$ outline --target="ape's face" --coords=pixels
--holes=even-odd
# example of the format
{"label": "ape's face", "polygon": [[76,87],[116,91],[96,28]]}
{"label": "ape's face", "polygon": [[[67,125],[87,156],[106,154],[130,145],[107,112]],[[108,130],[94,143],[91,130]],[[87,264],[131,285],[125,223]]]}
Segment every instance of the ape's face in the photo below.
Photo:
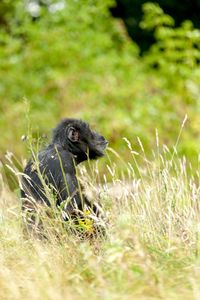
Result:
{"label": "ape's face", "polygon": [[91,130],[88,124],[80,120],[72,119],[66,119],[62,121],[54,131],[54,137],[53,141],[56,142],[59,140],[62,145],[70,151],[73,155],[77,156],[79,162],[89,159],[95,159],[104,155],[104,152],[108,143],[103,136],[94,131]]}

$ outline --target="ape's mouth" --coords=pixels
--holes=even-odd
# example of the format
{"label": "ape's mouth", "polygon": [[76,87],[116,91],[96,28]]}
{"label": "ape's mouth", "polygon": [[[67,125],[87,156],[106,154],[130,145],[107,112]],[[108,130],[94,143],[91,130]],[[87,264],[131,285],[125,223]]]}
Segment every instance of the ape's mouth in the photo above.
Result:
{"label": "ape's mouth", "polygon": [[98,151],[103,154],[104,154],[104,152],[108,145],[108,141],[104,141],[99,143],[96,145],[97,152]]}
{"label": "ape's mouth", "polygon": [[105,149],[106,149],[109,143],[110,142],[106,141],[102,143],[102,145],[104,148]]}

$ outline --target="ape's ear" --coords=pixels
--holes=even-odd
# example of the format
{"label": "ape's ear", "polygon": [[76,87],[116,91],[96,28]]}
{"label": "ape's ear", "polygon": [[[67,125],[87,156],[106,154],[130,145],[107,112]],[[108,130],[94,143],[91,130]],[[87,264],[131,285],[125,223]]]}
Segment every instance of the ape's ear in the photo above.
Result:
{"label": "ape's ear", "polygon": [[70,127],[67,132],[68,139],[73,142],[78,142],[79,140],[79,136],[80,138],[78,130],[73,127]]}

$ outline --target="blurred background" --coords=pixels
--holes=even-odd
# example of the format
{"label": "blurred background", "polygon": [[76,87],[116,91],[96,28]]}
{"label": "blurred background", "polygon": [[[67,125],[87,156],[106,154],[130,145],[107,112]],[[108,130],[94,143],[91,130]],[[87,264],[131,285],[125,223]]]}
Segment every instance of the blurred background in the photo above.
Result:
{"label": "blurred background", "polygon": [[160,142],[165,144],[170,148],[175,144],[186,114],[188,118],[183,130],[178,149],[180,155],[187,155],[191,161],[195,163],[200,149],[200,15],[200,0],[184,1],[161,0],[154,3],[136,0],[18,0],[0,0],[0,147],[0,159],[4,162],[6,150],[13,152],[17,158],[28,157],[28,149],[25,136],[40,137],[44,140],[61,118],[68,117],[81,118],[89,122],[109,140],[110,144],[124,159],[128,159],[130,152],[123,137],[128,137],[135,152],[139,148],[137,136],[141,139],[147,156],[156,146],[156,130],[158,131]]}

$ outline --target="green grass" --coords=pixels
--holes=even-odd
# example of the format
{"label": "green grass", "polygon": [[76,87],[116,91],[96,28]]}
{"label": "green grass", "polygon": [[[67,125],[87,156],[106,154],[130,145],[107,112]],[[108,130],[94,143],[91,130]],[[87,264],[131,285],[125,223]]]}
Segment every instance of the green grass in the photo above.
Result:
{"label": "green grass", "polygon": [[[65,299],[188,299],[199,299],[200,242],[199,183],[199,166],[194,170],[190,171],[190,163],[184,158],[177,158],[176,150],[171,154],[166,146],[161,147],[157,138],[157,151],[151,161],[147,160],[141,144],[141,153],[135,153],[131,148],[131,144],[127,140],[129,149],[132,155],[132,159],[125,163],[118,157],[117,164],[126,164],[128,176],[118,175],[115,171],[115,163],[111,161],[107,168],[107,173],[104,177],[104,184],[99,184],[98,165],[91,164],[89,172],[84,165],[79,171],[80,178],[84,183],[91,198],[95,199],[99,198],[106,213],[106,238],[98,237],[93,240],[80,240],[74,235],[66,232],[58,221],[46,222],[47,240],[40,240],[36,237],[25,237],[23,233],[22,219],[19,200],[15,193],[11,192],[2,176],[1,180],[0,209],[0,235],[1,239],[0,256],[0,299],[50,299],[54,300]],[[138,161],[144,160],[141,168]],[[108,183],[108,174],[111,179]]]}

